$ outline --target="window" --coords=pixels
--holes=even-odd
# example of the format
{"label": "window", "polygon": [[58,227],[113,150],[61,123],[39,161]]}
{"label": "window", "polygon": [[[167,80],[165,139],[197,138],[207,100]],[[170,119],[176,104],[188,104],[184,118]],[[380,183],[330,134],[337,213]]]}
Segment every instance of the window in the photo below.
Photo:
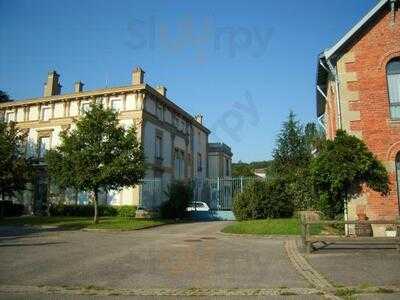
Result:
{"label": "window", "polygon": [[42,120],[45,121],[46,121],[50,120],[51,116],[51,108],[49,107],[42,107],[41,112],[42,116]]}
{"label": "window", "polygon": [[122,101],[119,99],[114,99],[116,100],[111,100],[111,106],[112,110],[116,111],[117,112],[121,111],[122,109]]}
{"label": "window", "polygon": [[198,172],[202,172],[202,157],[201,153],[198,153],[197,156],[197,168]]}
{"label": "window", "polygon": [[225,159],[226,168],[225,169],[225,176],[228,177],[230,176],[230,161],[229,159]]}
{"label": "window", "polygon": [[8,123],[9,122],[14,122],[15,120],[15,113],[13,112],[7,112],[6,115],[6,119],[4,120]]}
{"label": "window", "polygon": [[45,155],[45,154],[50,148],[50,137],[48,136],[46,137],[41,137],[39,138],[38,147],[38,157],[39,159],[43,159]]}
{"label": "window", "polygon": [[162,137],[160,136],[156,136],[155,143],[155,156],[156,160],[161,160],[162,158]]}
{"label": "window", "polygon": [[176,179],[180,179],[184,178],[184,171],[185,167],[184,162],[184,151],[180,150],[181,149],[176,148],[174,153],[175,173],[175,177]]}
{"label": "window", "polygon": [[156,108],[156,114],[158,119],[162,121],[163,121],[164,117],[163,106],[159,105],[157,105]]}
{"label": "window", "polygon": [[396,58],[388,63],[387,68],[387,76],[389,95],[390,109],[391,119],[400,119],[400,58]]}

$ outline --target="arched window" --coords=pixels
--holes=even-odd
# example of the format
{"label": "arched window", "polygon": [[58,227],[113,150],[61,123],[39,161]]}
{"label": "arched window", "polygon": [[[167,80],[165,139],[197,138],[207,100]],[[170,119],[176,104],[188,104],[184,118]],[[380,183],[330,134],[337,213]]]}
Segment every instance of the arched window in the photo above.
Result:
{"label": "arched window", "polygon": [[400,119],[400,58],[395,58],[388,63],[387,68],[387,75],[389,95],[390,107],[390,113],[392,119]]}

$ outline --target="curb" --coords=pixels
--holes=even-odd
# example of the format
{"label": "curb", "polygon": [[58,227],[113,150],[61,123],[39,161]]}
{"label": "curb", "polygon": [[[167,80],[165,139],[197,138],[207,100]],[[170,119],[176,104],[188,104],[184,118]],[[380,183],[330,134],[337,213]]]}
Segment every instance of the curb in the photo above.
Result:
{"label": "curb", "polygon": [[316,295],[321,294],[319,290],[312,288],[225,288],[167,288],[127,288],[125,289],[97,287],[93,286],[85,287],[73,287],[51,286],[28,286],[6,285],[0,285],[0,293],[9,294],[24,294],[31,293],[52,294],[73,295],[118,296],[204,296],[264,296],[297,295]]}
{"label": "curb", "polygon": [[298,235],[273,235],[253,234],[243,234],[227,233],[220,231],[216,233],[218,234],[229,237],[236,237],[241,238],[239,237],[246,238],[253,238],[272,239],[282,239],[284,240],[296,238],[300,238],[302,236]]}

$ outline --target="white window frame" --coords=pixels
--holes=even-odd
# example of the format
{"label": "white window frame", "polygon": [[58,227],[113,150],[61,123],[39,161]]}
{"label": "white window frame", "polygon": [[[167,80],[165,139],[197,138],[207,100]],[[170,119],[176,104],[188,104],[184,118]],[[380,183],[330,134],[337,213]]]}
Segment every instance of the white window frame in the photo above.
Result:
{"label": "white window frame", "polygon": [[[39,159],[43,159],[47,151],[51,149],[51,136],[49,136],[45,135],[47,136],[42,136],[38,138],[38,151],[37,155]],[[48,139],[48,144],[46,144],[47,147],[42,148],[42,142],[44,139]]]}
{"label": "white window frame", "polygon": [[162,146],[163,140],[162,136],[158,135],[156,135],[155,140],[155,158],[158,159],[162,159]]}
{"label": "white window frame", "polygon": [[[110,99],[110,106],[113,111],[118,112],[123,111],[123,102],[121,98],[114,98]],[[117,108],[114,107],[114,104],[117,103],[119,104]]]}
{"label": "white window frame", "polygon": [[[8,111],[7,113],[6,111],[5,118],[6,123],[13,122],[15,122],[15,112],[13,111]],[[12,118],[9,117],[12,116]]]}
{"label": "white window frame", "polygon": [[[52,117],[52,108],[49,106],[45,106],[41,108],[41,120],[44,121],[49,121]],[[49,112],[48,117],[45,117],[45,112]]]}
{"label": "white window frame", "polygon": [[80,106],[80,110],[81,114],[84,114],[90,110],[90,102],[82,102]]}

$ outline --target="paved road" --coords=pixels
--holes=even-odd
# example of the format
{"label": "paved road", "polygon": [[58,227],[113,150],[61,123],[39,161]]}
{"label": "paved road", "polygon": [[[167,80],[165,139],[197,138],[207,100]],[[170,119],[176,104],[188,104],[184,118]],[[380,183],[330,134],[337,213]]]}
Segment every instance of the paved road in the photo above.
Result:
{"label": "paved road", "polygon": [[15,229],[0,227],[0,285],[19,285],[90,286],[114,288],[260,288],[285,287],[309,287],[308,283],[296,272],[286,255],[283,240],[262,238],[244,238],[225,236],[217,233],[228,223],[220,222],[169,225],[140,231],[107,233],[101,232],[67,231],[41,231],[25,229]]}

